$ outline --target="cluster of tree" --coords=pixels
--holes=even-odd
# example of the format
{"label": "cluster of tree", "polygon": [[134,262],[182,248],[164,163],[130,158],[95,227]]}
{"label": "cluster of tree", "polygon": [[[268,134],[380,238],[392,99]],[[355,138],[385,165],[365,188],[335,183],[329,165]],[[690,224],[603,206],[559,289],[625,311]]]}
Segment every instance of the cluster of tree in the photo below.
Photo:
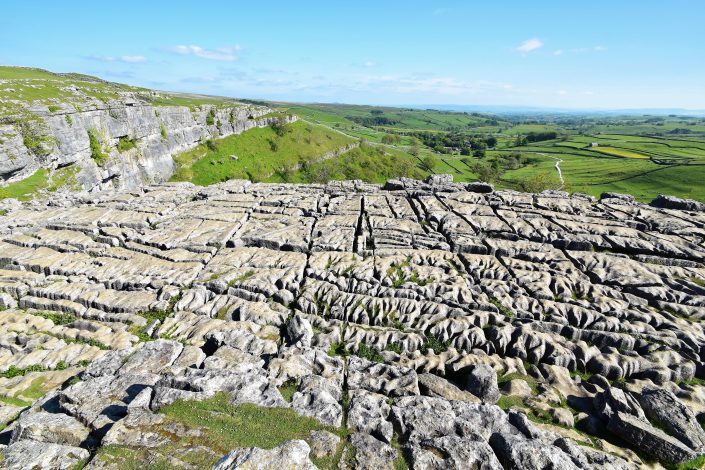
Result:
{"label": "cluster of tree", "polygon": [[537,142],[556,139],[558,135],[556,131],[544,131],[540,132],[529,132],[526,136],[527,141],[531,143],[532,142]]}
{"label": "cluster of tree", "polygon": [[451,153],[455,148],[463,155],[473,155],[479,157],[484,156],[484,149],[495,147],[497,144],[497,138],[493,136],[486,136],[476,135],[472,136],[465,134],[456,132],[446,133],[419,132],[413,135],[420,140],[423,144],[439,153]]}
{"label": "cluster of tree", "polygon": [[521,146],[526,145],[529,143],[558,139],[558,133],[555,131],[545,131],[537,132],[531,131],[526,136],[517,134],[514,142],[514,146]]}
{"label": "cluster of tree", "polygon": [[390,144],[392,145],[397,144],[401,142],[401,138],[399,135],[395,134],[390,134],[388,133],[383,136],[381,140],[383,144]]}
{"label": "cluster of tree", "polygon": [[485,182],[494,183],[500,180],[503,174],[509,170],[515,170],[539,162],[539,158],[525,156],[518,152],[514,152],[507,154],[499,154],[488,161],[479,161],[468,158],[461,159],[462,162],[469,167],[472,171],[478,175],[478,179]]}
{"label": "cluster of tree", "polygon": [[688,134],[692,133],[692,130],[684,128],[675,128],[667,132],[669,134],[679,135],[680,134]]}
{"label": "cluster of tree", "polygon": [[384,126],[392,126],[401,122],[397,119],[384,116],[376,116],[346,116],[346,118],[356,123],[367,127]]}

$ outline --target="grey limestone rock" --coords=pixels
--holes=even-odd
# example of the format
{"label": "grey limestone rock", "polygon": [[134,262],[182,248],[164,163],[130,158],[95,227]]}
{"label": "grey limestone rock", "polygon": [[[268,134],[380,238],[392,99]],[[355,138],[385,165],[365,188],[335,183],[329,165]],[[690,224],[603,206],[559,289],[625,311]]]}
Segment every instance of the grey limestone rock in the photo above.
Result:
{"label": "grey limestone rock", "polygon": [[317,470],[317,467],[311,462],[309,457],[310,449],[309,445],[303,440],[292,440],[270,450],[266,450],[255,448],[236,449],[221,458],[212,469],[215,470],[234,470],[238,469],[259,470],[281,469],[300,470]]}
{"label": "grey limestone rock", "polygon": [[9,470],[24,470],[28,469],[39,470],[67,470],[72,468],[84,460],[89,458],[90,454],[87,450],[79,447],[70,446],[52,443],[47,443],[30,440],[23,440],[10,444],[5,451],[5,457],[3,462],[3,467]]}
{"label": "grey limestone rock", "polygon": [[500,396],[497,379],[497,375],[493,368],[487,365],[481,364],[474,367],[468,374],[466,386],[467,390],[477,397],[483,402],[492,404],[496,403]]}

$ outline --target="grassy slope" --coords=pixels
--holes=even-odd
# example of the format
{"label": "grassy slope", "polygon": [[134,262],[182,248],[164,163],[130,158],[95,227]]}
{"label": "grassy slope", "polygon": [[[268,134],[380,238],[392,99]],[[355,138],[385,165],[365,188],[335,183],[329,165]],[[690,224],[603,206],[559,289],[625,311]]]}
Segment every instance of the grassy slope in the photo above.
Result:
{"label": "grassy slope", "polygon": [[[175,105],[192,107],[205,104],[222,106],[236,104],[236,100],[229,98],[161,92],[156,97],[151,94],[151,90],[122,84],[104,81],[96,77],[79,74],[58,74],[39,69],[5,66],[0,66],[0,79],[5,82],[0,84],[0,100],[11,100],[29,102],[38,102],[55,106],[56,100],[73,103],[79,105],[88,97],[104,101],[119,98],[119,93],[126,92],[135,93],[142,98],[158,106]],[[71,92],[67,87],[74,87],[79,90],[79,94]],[[6,103],[0,106],[7,108],[11,106]]]}
{"label": "grassy slope", "polygon": [[401,176],[420,178],[426,177],[427,173],[419,168],[417,159],[401,150],[367,144],[363,144],[360,148],[356,148],[338,157],[308,165],[304,169],[288,174],[276,173],[266,180],[270,182],[313,183],[322,183],[332,180],[357,179],[374,183],[383,183],[389,179]]}
{"label": "grassy slope", "polygon": [[[297,165],[303,159],[315,159],[327,152],[336,150],[355,141],[325,127],[298,121],[288,126],[291,131],[280,137],[270,128],[255,128],[238,135],[230,136],[217,141],[217,150],[211,152],[204,143],[192,150],[176,156],[177,170],[171,181],[190,181],[200,185],[207,185],[238,178],[261,180],[269,177],[278,169],[286,165],[290,166]],[[230,159],[231,154],[237,156],[237,161]],[[277,146],[275,151],[272,142]]]}

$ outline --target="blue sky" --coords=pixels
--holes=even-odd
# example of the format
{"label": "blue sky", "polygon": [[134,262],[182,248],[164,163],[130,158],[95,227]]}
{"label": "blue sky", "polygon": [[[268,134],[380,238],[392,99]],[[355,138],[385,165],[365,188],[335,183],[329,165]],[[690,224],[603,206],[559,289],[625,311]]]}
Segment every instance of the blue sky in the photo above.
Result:
{"label": "blue sky", "polygon": [[431,104],[504,105],[578,108],[609,108],[678,107],[705,110],[705,2],[699,0],[639,1],[439,1],[242,1],[172,2],[140,1],[101,2],[20,0],[4,4],[0,24],[0,63],[93,74],[115,81],[161,89],[280,100],[388,104]]}

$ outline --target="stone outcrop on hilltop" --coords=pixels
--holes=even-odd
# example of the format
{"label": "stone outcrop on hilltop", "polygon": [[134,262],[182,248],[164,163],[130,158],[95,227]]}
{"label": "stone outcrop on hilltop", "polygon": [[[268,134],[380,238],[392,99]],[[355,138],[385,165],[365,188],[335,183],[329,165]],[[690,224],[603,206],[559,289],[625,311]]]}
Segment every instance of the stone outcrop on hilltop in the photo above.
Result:
{"label": "stone outcrop on hilltop", "polygon": [[[20,119],[32,119],[27,124],[46,141],[40,154],[28,147],[17,124],[0,124],[0,182],[15,181],[25,178],[40,168],[54,169],[74,165],[79,168],[75,179],[85,189],[131,189],[146,184],[165,182],[174,172],[175,166],[172,156],[189,149],[206,140],[240,133],[252,128],[269,126],[278,118],[264,116],[272,111],[265,107],[248,105],[221,107],[203,105],[193,109],[183,106],[152,106],[142,101],[126,99],[120,101],[112,100],[107,104],[97,100],[85,102],[81,106],[63,103],[53,106],[51,111],[45,105],[36,105]],[[105,156],[104,161],[95,161],[88,133],[93,134]],[[130,144],[119,149],[121,139]],[[286,118],[287,122],[295,120],[294,115]]]}
{"label": "stone outcrop on hilltop", "polygon": [[[351,181],[314,185],[255,184],[238,180],[204,188],[186,184],[151,185],[138,190],[58,195],[49,202],[1,203],[0,235],[0,397],[0,421],[8,425],[0,434],[4,466],[11,468],[64,468],[89,458],[87,468],[125,468],[128,457],[179,468],[197,468],[195,454],[219,468],[316,468],[340,454],[340,468],[392,468],[402,456],[415,469],[488,468],[637,468],[652,460],[668,463],[691,461],[705,452],[705,434],[699,422],[705,410],[705,267],[705,212],[649,206],[612,193],[599,199],[559,192],[532,194],[493,190],[489,184],[455,184],[440,175],[425,182],[401,179],[380,186]],[[224,397],[231,403],[286,408],[319,424],[321,430],[269,446],[214,450],[203,443],[204,430],[176,422],[161,411],[176,403]]]}

